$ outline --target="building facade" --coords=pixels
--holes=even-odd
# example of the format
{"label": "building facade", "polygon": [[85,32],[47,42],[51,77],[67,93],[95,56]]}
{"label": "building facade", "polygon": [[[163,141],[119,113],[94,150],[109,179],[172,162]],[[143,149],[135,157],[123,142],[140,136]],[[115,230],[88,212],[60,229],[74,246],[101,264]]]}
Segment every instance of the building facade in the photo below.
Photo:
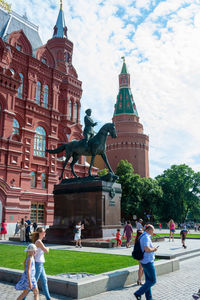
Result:
{"label": "building facade", "polygon": [[109,162],[113,171],[117,171],[116,170],[118,163],[122,160],[126,160],[131,163],[134,169],[134,172],[138,174],[142,177],[149,177],[149,160],[148,156],[149,146],[149,137],[143,133],[143,125],[139,121],[139,117],[131,90],[130,85],[130,75],[127,71],[127,68],[124,57],[123,60],[123,64],[121,72],[119,76],[119,92],[117,96],[117,100],[115,106],[114,114],[112,119],[115,125],[117,133],[117,138],[112,140],[109,136],[107,140],[107,145],[106,152]]}
{"label": "building facade", "polygon": [[[68,39],[63,10],[61,5],[56,24],[53,30],[53,37],[43,46],[38,31],[38,27],[28,21],[26,16],[21,17],[14,12],[8,12],[0,8],[0,221],[5,218],[11,229],[17,219],[27,216],[41,224],[53,224],[54,203],[52,194],[54,185],[58,183],[58,178],[61,172],[63,163],[63,156],[47,155],[45,149],[54,149],[60,144],[83,138],[82,133],[82,127],[80,123],[80,116],[82,88],[82,84],[72,63],[73,51],[73,43]],[[78,176],[83,176],[89,171],[85,163],[85,157],[81,158],[75,169]],[[71,177],[71,171],[67,165],[64,177]]]}

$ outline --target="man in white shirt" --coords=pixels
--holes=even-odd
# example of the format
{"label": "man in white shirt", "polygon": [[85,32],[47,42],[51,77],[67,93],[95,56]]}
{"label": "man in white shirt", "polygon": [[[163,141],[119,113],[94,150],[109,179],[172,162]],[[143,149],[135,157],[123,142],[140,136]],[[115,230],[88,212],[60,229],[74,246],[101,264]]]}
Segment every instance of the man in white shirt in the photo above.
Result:
{"label": "man in white shirt", "polygon": [[154,252],[156,252],[158,248],[153,247],[152,241],[151,240],[151,236],[152,236],[154,232],[154,227],[150,224],[146,226],[145,232],[141,235],[140,239],[140,243],[141,249],[144,254],[143,258],[140,262],[143,268],[145,275],[145,282],[134,294],[134,295],[137,300],[141,300],[142,299],[142,295],[145,294],[146,299],[149,300],[153,300],[151,291],[151,287],[156,284],[156,273],[154,264],[155,256]]}
{"label": "man in white shirt", "polygon": [[143,227],[142,224],[143,220],[142,219],[138,219],[140,220],[138,221],[136,227],[137,231],[143,231]]}

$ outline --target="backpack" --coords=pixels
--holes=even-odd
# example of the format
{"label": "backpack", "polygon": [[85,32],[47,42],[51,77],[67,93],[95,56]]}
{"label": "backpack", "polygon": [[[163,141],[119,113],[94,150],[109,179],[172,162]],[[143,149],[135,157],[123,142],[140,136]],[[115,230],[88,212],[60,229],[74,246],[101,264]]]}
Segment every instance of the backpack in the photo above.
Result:
{"label": "backpack", "polygon": [[78,229],[76,228],[74,228],[73,231],[75,234],[78,233]]}
{"label": "backpack", "polygon": [[144,252],[142,251],[140,243],[140,238],[142,237],[139,237],[135,244],[133,249],[132,254],[133,259],[140,260],[142,260],[144,256]]}

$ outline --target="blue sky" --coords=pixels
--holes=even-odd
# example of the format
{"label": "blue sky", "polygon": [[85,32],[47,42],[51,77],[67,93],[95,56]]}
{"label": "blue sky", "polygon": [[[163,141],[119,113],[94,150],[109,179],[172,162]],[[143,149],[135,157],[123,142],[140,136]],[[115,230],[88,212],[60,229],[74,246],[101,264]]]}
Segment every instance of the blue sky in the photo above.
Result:
{"label": "blue sky", "polygon": [[[83,83],[82,110],[82,118],[86,108],[91,107],[93,111],[93,119],[99,122],[99,126],[111,121],[115,102],[118,91],[118,77],[122,64],[121,57],[125,55],[128,69],[131,76],[131,87],[141,122],[144,126],[144,132],[149,135],[150,141],[150,176],[154,177],[173,164],[186,163],[196,171],[200,171],[200,83],[200,5],[199,0],[105,0],[63,0],[63,8],[68,29],[68,37],[74,44],[73,64],[77,71],[80,79]],[[40,27],[39,32],[44,43],[51,38],[59,9],[59,0],[22,0],[18,1],[10,0],[13,10],[23,15],[26,11],[28,19]]]}

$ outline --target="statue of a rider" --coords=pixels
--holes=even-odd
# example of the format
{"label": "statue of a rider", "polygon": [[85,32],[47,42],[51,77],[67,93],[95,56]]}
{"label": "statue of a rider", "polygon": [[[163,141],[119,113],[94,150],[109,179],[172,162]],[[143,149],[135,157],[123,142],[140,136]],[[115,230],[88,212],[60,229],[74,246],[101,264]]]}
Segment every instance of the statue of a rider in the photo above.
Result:
{"label": "statue of a rider", "polygon": [[94,131],[93,127],[97,125],[97,122],[94,122],[90,116],[91,116],[92,110],[90,108],[85,111],[86,115],[84,118],[85,127],[83,133],[84,137],[87,143],[94,135]]}

